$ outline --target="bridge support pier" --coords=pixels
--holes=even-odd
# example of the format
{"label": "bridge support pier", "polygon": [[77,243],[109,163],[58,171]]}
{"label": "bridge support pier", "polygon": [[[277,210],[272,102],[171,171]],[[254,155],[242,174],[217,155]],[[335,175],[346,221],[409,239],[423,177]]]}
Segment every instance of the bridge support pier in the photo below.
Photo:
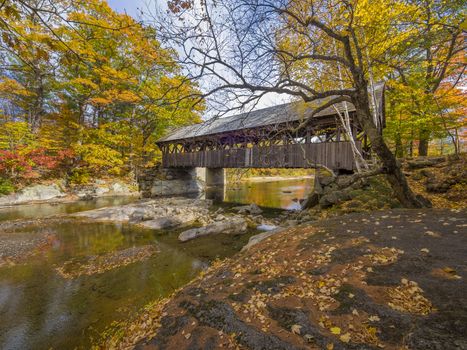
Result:
{"label": "bridge support pier", "polygon": [[223,202],[225,195],[225,173],[224,168],[206,168],[205,178],[206,194],[206,199],[210,199],[216,202]]}
{"label": "bridge support pier", "polygon": [[206,187],[215,187],[213,186],[223,187],[225,183],[225,173],[224,168],[206,168]]}
{"label": "bridge support pier", "polygon": [[144,197],[152,197],[177,195],[194,194],[202,192],[202,183],[197,180],[196,168],[189,167],[185,168],[161,168],[155,167],[142,176],[140,176],[139,183],[140,190]]}

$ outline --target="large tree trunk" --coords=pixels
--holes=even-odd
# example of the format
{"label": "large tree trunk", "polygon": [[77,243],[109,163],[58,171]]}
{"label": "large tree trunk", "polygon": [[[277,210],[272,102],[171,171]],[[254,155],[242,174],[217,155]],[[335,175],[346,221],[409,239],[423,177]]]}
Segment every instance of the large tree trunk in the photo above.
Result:
{"label": "large tree trunk", "polygon": [[382,163],[389,182],[393,190],[395,195],[404,207],[413,208],[419,208],[425,206],[411,190],[398,162],[395,156],[388,147],[373,121],[372,115],[369,106],[367,85],[364,79],[360,79],[356,87],[356,93],[353,98],[353,102],[356,108],[356,116],[359,123],[371,141],[371,147],[380,159]]}
{"label": "large tree trunk", "polygon": [[428,154],[428,148],[430,135],[430,131],[425,127],[422,127],[420,130],[419,136],[418,155],[419,156],[427,156]]}

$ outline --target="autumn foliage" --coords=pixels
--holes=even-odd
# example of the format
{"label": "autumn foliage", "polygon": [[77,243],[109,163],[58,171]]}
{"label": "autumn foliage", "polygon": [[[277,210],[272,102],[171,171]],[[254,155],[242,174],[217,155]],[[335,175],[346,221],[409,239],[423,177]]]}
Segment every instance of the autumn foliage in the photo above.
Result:
{"label": "autumn foliage", "polygon": [[137,173],[139,168],[157,162],[159,154],[154,142],[169,128],[198,121],[202,105],[193,106],[193,100],[179,98],[197,90],[185,77],[176,62],[176,53],[170,49],[163,48],[157,39],[155,30],[138,22],[128,15],[116,13],[103,1],[44,1],[34,8],[26,2],[5,1],[0,6],[0,63],[0,177],[19,183],[53,177],[66,177],[69,181],[82,183],[100,176],[124,176]]}

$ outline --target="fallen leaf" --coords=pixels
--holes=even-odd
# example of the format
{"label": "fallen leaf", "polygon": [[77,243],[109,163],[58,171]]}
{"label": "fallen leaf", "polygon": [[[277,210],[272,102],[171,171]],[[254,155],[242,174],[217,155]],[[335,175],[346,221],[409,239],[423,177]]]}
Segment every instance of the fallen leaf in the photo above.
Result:
{"label": "fallen leaf", "polygon": [[302,326],[300,325],[295,324],[291,326],[291,332],[294,334],[300,334]]}
{"label": "fallen leaf", "polygon": [[368,318],[369,320],[369,321],[373,322],[377,322],[381,320],[380,319],[377,315],[373,315]]}
{"label": "fallen leaf", "polygon": [[377,329],[374,327],[368,327],[367,329],[369,334],[373,336],[376,336]]}
{"label": "fallen leaf", "polygon": [[341,329],[338,327],[333,327],[331,328],[330,329],[331,333],[336,334],[334,335],[339,335],[341,333]]}
{"label": "fallen leaf", "polygon": [[456,273],[457,272],[453,269],[449,267],[444,267],[443,270],[444,272],[455,275]]}
{"label": "fallen leaf", "polygon": [[420,249],[420,251],[428,254],[429,253],[429,249],[425,248],[421,248],[423,249]]}
{"label": "fallen leaf", "polygon": [[340,336],[340,340],[345,343],[348,343],[349,342],[351,337],[350,334],[351,333],[346,333]]}

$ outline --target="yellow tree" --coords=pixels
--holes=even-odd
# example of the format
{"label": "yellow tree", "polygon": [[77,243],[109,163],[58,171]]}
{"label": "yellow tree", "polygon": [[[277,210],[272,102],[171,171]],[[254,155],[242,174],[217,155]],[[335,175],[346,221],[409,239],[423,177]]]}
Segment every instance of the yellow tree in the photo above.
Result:
{"label": "yellow tree", "polygon": [[[356,108],[356,119],[370,140],[372,150],[381,160],[382,168],[396,196],[405,207],[419,207],[425,204],[412,192],[396,159],[385,142],[372,112],[371,84],[374,72],[370,71],[367,56],[371,55],[369,44],[381,40],[383,46],[389,46],[386,36],[378,38],[377,24],[383,18],[372,18],[361,13],[366,7],[370,14],[374,2],[368,2],[360,9],[360,2],[355,0],[267,0],[263,1],[237,0],[202,1],[198,2],[173,0],[168,3],[173,14],[165,23],[162,37],[168,39],[186,54],[181,59],[195,81],[202,81],[206,92],[199,97],[227,101],[236,101],[241,105],[254,101],[268,93],[286,94],[309,103],[326,97],[327,102],[314,109],[314,113],[343,102],[352,103]],[[365,27],[373,27],[374,35],[369,31],[365,32]],[[384,2],[382,6],[389,9],[390,2]]]}

